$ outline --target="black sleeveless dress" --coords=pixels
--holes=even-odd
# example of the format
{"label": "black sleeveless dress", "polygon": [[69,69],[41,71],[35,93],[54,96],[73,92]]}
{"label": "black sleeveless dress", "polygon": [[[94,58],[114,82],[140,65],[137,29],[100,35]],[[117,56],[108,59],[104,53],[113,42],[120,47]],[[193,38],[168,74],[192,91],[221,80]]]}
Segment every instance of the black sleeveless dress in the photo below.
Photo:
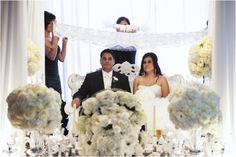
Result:
{"label": "black sleeveless dress", "polygon": [[45,56],[45,78],[46,86],[49,87],[53,88],[55,90],[59,93],[60,93],[61,96],[62,93],[61,88],[61,84],[59,75],[58,64],[58,56],[60,52],[60,48],[58,45],[58,48],[56,56],[54,61],[52,61]]}
{"label": "black sleeveless dress", "polygon": [[126,47],[127,48],[117,45],[116,46],[109,48],[113,53],[115,58],[115,64],[119,63],[123,63],[123,62],[127,61],[131,64],[135,64],[136,48],[132,46]]}
{"label": "black sleeveless dress", "polygon": [[[45,56],[45,78],[46,86],[49,87],[53,88],[55,90],[59,93],[60,93],[60,97],[62,95],[61,84],[59,75],[58,62],[58,56],[61,51],[59,45],[58,48],[56,56],[54,61],[52,61]],[[61,127],[64,128],[64,135],[67,135],[68,133],[68,131],[66,127],[68,122],[68,118],[67,120],[68,115],[66,114],[64,110],[64,106],[67,104],[62,100],[61,109],[62,121],[61,119],[62,124]]]}

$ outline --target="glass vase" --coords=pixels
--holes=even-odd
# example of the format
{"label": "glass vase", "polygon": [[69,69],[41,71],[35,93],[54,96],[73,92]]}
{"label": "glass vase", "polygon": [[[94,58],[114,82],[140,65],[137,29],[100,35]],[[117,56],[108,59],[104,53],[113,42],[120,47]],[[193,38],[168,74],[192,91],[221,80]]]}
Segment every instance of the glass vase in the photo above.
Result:
{"label": "glass vase", "polygon": [[201,132],[202,134],[201,129],[194,129],[190,131],[190,135],[189,146],[189,153],[192,155],[198,155],[202,153],[202,147]]}
{"label": "glass vase", "polygon": [[12,136],[11,134],[7,140],[6,145],[7,143],[7,148],[2,151],[3,152],[2,154],[4,157],[6,153],[6,156],[13,156],[17,154],[13,154],[17,152],[17,149],[15,148],[16,142],[16,138],[15,134],[12,134]]}
{"label": "glass vase", "polygon": [[34,130],[36,131],[31,131],[30,134],[30,148],[28,152],[29,155],[37,156],[39,155],[43,155],[44,153],[44,140],[43,136],[44,137],[42,133],[39,132],[41,131]]}

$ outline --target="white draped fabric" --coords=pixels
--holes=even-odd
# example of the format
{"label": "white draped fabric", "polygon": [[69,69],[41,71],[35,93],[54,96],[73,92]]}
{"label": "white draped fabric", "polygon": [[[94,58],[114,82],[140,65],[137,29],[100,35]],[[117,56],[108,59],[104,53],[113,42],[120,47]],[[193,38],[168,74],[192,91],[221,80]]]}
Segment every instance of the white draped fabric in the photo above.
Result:
{"label": "white draped fabric", "polygon": [[235,18],[235,11],[236,5],[235,1],[216,1],[213,6],[214,7],[214,11],[213,26],[215,26],[213,30],[214,40],[213,66],[213,72],[212,85],[215,90],[219,95],[221,99],[221,107],[223,118],[223,127],[222,134],[226,143],[227,149],[231,149],[231,151],[235,151],[236,133],[236,96],[236,51],[235,47],[236,43],[235,36],[236,23]]}
{"label": "white draped fabric", "polygon": [[0,99],[1,103],[0,108],[1,115],[0,122],[0,135],[2,148],[5,143],[9,130],[10,125],[7,116],[7,109],[6,98],[9,92],[10,92],[15,88],[26,83],[27,79],[27,59],[26,48],[27,38],[24,33],[27,32],[27,14],[26,7],[27,9],[26,3],[18,2],[0,2],[1,18],[1,55],[0,60],[1,60],[0,64],[1,69],[0,74],[1,80],[0,84],[1,90]]}
{"label": "white draped fabric", "polygon": [[202,38],[206,35],[207,35],[207,29],[201,30],[201,31],[181,33],[163,33],[165,34],[157,33],[143,33],[145,32],[137,33],[123,33],[111,31],[105,31],[88,28],[81,27],[62,24],[57,24],[56,27],[55,34],[60,37],[67,37],[71,40],[79,40],[83,42],[94,44],[106,47],[113,45],[117,45],[117,44],[123,47],[127,47],[131,45],[137,48],[138,49],[152,49],[160,47],[167,47],[171,45],[174,46],[178,46],[186,44],[191,44]]}
{"label": "white draped fabric", "polygon": [[[0,105],[0,148],[5,145],[4,141],[10,131],[10,127],[7,117],[7,109],[6,98],[9,93],[18,86],[26,84],[27,80],[27,56],[26,49],[27,41],[30,37],[39,47],[44,57],[43,9],[50,11],[56,14],[58,22],[73,25],[94,29],[111,28],[117,17],[124,15],[130,18],[131,22],[140,27],[142,32],[153,33],[164,33],[193,32],[204,29],[207,16],[208,9],[206,9],[205,1],[192,1],[184,0],[171,2],[170,0],[162,1],[148,0],[150,1],[127,1],[121,0],[117,1],[93,0],[82,0],[60,1],[59,0],[46,2],[48,7],[42,7],[40,1],[8,1],[0,2],[1,27],[0,30],[1,37],[0,44],[1,53],[0,62]],[[236,137],[236,112],[235,103],[236,87],[235,82],[236,78],[235,31],[235,1],[216,1],[213,6],[212,11],[212,15],[209,20],[209,27],[213,28],[214,45],[215,45],[213,60],[213,71],[212,86],[221,97],[221,104],[224,128],[223,133],[230,144],[234,144]],[[60,73],[64,89],[63,89],[65,97],[69,99],[71,96],[68,88],[66,84],[68,76],[72,73],[78,73],[83,75],[100,67],[99,62],[99,55],[104,46],[95,46],[90,43],[86,43],[78,41],[69,41],[68,48],[68,52],[65,63],[61,67]],[[147,51],[153,50],[158,53],[159,61],[163,71],[169,75],[178,73],[188,77],[187,60],[188,49],[190,45],[184,45],[187,47],[173,47],[171,44],[169,48],[162,47],[143,50],[138,50],[138,54],[136,62],[139,65],[142,55]],[[205,9],[200,13],[198,10]],[[44,67],[41,72],[43,76]]]}
{"label": "white draped fabric", "polygon": [[[1,26],[0,29],[1,38],[0,49],[1,47],[0,53],[1,55],[0,60],[0,88],[1,86],[0,95],[0,140],[1,138],[0,146],[0,150],[6,146],[6,140],[13,131],[13,129],[10,124],[7,117],[7,109],[6,98],[9,93],[14,89],[27,83],[27,42],[29,38],[37,44],[41,51],[43,57],[44,44],[43,23],[41,22],[43,18],[42,14],[40,13],[42,8],[39,2],[35,2],[31,1],[30,2],[24,1],[19,1],[15,2],[11,1],[0,2]],[[41,74],[43,70],[42,68]]]}
{"label": "white draped fabric", "polygon": [[[202,0],[195,1],[183,0],[127,0],[72,0],[68,1],[62,0],[53,0],[45,2],[45,10],[46,10],[55,14],[57,18],[57,22],[72,26],[66,31],[73,37],[68,40],[67,56],[64,63],[60,65],[60,76],[62,82],[67,82],[67,79],[71,73],[77,73],[83,76],[87,73],[100,68],[99,56],[101,51],[106,48],[112,47],[116,44],[136,46],[137,50],[136,57],[136,64],[140,66],[142,56],[147,52],[154,51],[157,55],[161,69],[164,74],[170,76],[177,73],[189,78],[190,76],[188,69],[188,52],[191,45],[200,37],[205,34],[206,22],[208,19],[209,8],[208,1]],[[118,17],[125,16],[129,18],[132,25],[140,27],[138,33],[117,33],[113,27]],[[62,84],[63,97],[67,102],[71,100],[70,92],[66,84]],[[78,34],[78,36],[72,35],[74,34]],[[78,40],[72,40],[76,38]],[[178,66],[178,68],[173,68]]]}

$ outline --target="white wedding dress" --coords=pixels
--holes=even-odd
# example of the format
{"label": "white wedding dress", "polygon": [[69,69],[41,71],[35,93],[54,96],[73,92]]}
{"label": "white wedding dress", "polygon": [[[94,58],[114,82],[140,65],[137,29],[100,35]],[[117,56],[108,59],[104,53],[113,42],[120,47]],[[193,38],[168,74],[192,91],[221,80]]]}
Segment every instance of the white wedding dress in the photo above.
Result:
{"label": "white wedding dress", "polygon": [[162,129],[160,130],[166,129],[170,130],[174,129],[174,124],[170,121],[169,116],[168,110],[169,100],[166,98],[161,98],[161,88],[159,85],[155,84],[156,85],[148,86],[140,85],[139,84],[138,89],[135,94],[142,105],[142,109],[143,108],[147,118],[147,122],[146,127],[148,132],[155,134],[155,131],[158,129]]}

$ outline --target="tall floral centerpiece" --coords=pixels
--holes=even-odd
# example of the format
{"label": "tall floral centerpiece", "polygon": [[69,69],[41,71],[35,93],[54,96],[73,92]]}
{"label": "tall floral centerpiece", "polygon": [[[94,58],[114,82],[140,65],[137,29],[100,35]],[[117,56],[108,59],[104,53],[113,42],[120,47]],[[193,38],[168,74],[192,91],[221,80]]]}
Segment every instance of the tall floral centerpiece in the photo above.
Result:
{"label": "tall floral centerpiece", "polygon": [[25,86],[17,88],[10,93],[7,98],[8,108],[8,117],[11,123],[14,127],[19,128],[25,130],[34,130],[41,131],[46,133],[50,133],[60,124],[61,118],[60,109],[61,101],[59,93],[52,89],[45,86],[41,84],[30,84]]}
{"label": "tall floral centerpiece", "polygon": [[32,76],[37,72],[40,70],[41,66],[40,62],[41,58],[40,52],[38,47],[32,42],[32,41],[28,43],[27,48],[28,55],[28,59],[27,64],[28,62],[28,76]]}
{"label": "tall floral centerpiece", "polygon": [[200,40],[191,47],[189,53],[188,62],[188,66],[191,74],[195,77],[207,77],[211,78],[212,62],[212,40],[207,36],[204,37],[204,38]]}
{"label": "tall floral centerpiece", "polygon": [[177,129],[188,130],[189,130],[196,133],[196,130],[203,130],[201,129],[213,131],[213,129],[217,130],[219,128],[213,128],[213,126],[215,127],[219,123],[221,119],[220,104],[220,99],[218,95],[212,90],[209,87],[202,84],[194,84],[188,83],[184,86],[182,86],[177,89],[170,98],[170,104],[168,108],[170,119],[174,124]]}
{"label": "tall floral centerpiece", "polygon": [[180,87],[176,90],[170,99],[169,111],[170,115],[170,120],[174,123],[176,128],[180,128],[184,130],[203,128],[207,128],[216,123],[219,122],[221,116],[220,111],[220,99],[218,95],[212,90],[207,86],[205,86],[201,84],[188,84],[188,85]]}
{"label": "tall floral centerpiece", "polygon": [[144,137],[142,132],[140,132],[141,126],[145,124],[145,117],[144,113],[141,108],[141,104],[137,101],[135,96],[130,93],[122,91],[118,91],[104,90],[104,91],[97,93],[95,97],[92,97],[84,101],[82,107],[82,113],[79,118],[77,123],[77,127],[79,134],[79,141],[82,148],[81,155],[92,156],[123,156],[142,155],[143,151],[142,145],[144,145],[143,138]]}
{"label": "tall floral centerpiece", "polygon": [[44,139],[41,135],[47,133],[52,133],[56,127],[60,125],[61,117],[60,109],[61,101],[60,94],[51,88],[47,88],[45,85],[39,84],[29,84],[18,88],[14,90],[9,94],[7,98],[8,108],[8,117],[12,125],[15,127],[29,132],[30,138],[30,154],[34,154],[35,156],[44,154]]}

